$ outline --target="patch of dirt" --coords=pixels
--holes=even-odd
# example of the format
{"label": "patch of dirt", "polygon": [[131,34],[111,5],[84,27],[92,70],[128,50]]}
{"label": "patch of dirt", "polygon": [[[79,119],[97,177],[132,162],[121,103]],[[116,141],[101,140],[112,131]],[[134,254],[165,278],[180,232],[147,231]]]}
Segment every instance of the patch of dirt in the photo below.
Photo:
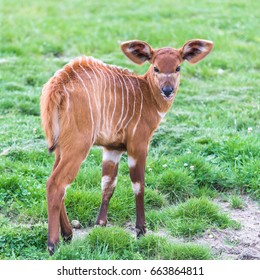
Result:
{"label": "patch of dirt", "polygon": [[[218,199],[213,202],[219,205],[222,211],[228,214],[230,218],[240,223],[242,227],[238,230],[230,229],[213,229],[207,230],[203,236],[194,238],[191,242],[210,247],[218,258],[224,260],[230,259],[237,260],[260,260],[260,208],[256,202],[246,196],[242,196],[244,204],[242,209],[234,209],[230,207],[230,203]],[[187,242],[186,238],[175,238],[171,236],[163,230],[159,230],[157,233],[148,231],[147,234],[151,233],[166,237],[172,242]],[[91,228],[73,229],[74,238],[81,238],[88,234]],[[135,229],[133,224],[129,223],[125,225],[125,230],[134,236],[136,235]]]}
{"label": "patch of dirt", "polygon": [[224,202],[220,200],[215,200],[214,202],[221,207],[222,211],[227,213],[232,219],[238,221],[241,225],[241,229],[237,230],[227,229],[222,230],[218,229],[213,229],[209,230],[201,237],[192,240],[196,243],[202,244],[211,247],[216,254],[220,259],[229,259],[252,260],[260,260],[260,209],[257,203],[252,200],[247,196],[243,196],[244,205],[242,209],[235,209],[231,208],[229,202]]}
{"label": "patch of dirt", "polygon": [[73,240],[83,238],[87,235],[88,235],[91,230],[91,228],[87,227],[89,228],[74,229],[73,227]]}

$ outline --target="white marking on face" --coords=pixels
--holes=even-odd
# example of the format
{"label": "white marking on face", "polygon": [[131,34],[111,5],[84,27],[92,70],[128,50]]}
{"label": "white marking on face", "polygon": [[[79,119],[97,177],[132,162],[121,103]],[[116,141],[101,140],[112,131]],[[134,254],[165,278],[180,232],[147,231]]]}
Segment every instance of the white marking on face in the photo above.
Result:
{"label": "white marking on face", "polygon": [[104,148],[103,151],[103,161],[111,161],[115,163],[116,164],[118,163],[121,157],[122,153],[121,151],[113,150],[108,150]]}
{"label": "white marking on face", "polygon": [[164,73],[160,73],[156,75],[159,75],[161,77],[165,78],[169,78],[173,76],[173,75],[177,73],[172,72],[174,73],[166,73],[168,74]]}
{"label": "white marking on face", "polygon": [[128,164],[129,168],[131,168],[135,167],[136,163],[136,158],[135,160],[132,156],[128,156]]}
{"label": "white marking on face", "polygon": [[132,183],[132,188],[135,195],[138,195],[140,193],[141,189],[141,184],[138,182],[134,183]]}

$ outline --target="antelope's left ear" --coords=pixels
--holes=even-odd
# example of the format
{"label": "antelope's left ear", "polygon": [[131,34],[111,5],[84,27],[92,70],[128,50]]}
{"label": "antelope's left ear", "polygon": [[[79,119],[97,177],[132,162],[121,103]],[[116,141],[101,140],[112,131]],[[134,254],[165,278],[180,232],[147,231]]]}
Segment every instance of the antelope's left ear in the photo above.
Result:
{"label": "antelope's left ear", "polygon": [[211,41],[195,39],[196,40],[191,40],[185,43],[181,49],[179,49],[179,51],[181,55],[183,60],[187,60],[189,63],[193,64],[198,62],[203,59],[203,58],[209,54],[213,47],[213,42]]}
{"label": "antelope's left ear", "polygon": [[147,61],[150,61],[152,58],[154,52],[153,51],[149,44],[143,41],[137,40],[131,40],[133,41],[128,41],[121,43],[121,49],[126,56],[135,63],[140,65]]}

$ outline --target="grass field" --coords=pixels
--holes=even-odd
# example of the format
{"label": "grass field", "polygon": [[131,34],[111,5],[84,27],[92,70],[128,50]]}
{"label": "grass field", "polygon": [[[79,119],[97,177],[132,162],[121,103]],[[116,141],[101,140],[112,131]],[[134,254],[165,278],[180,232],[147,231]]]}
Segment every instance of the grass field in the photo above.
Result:
{"label": "grass field", "polygon": [[[53,165],[53,155],[48,153],[39,115],[39,98],[43,84],[60,68],[72,58],[84,53],[110,63],[129,68],[141,74],[145,72],[148,65],[140,67],[134,65],[120,52],[119,43],[124,40],[137,39],[144,40],[156,48],[166,46],[181,47],[188,39],[199,38],[215,41],[214,51],[198,65],[183,64],[180,89],[174,104],[152,139],[147,163],[145,204],[149,234],[137,241],[127,229],[130,223],[134,227],[135,217],[134,196],[132,192],[126,157],[121,160],[117,187],[109,208],[109,228],[92,228],[101,200],[101,148],[93,148],[77,177],[67,192],[66,205],[70,220],[78,220],[85,228],[89,227],[90,234],[67,245],[63,243],[53,259],[217,259],[211,248],[192,243],[192,238],[203,234],[207,229],[218,228],[238,229],[240,225],[219,209],[212,199],[223,195],[227,196],[233,208],[243,208],[242,194],[247,194],[260,203],[260,98],[259,91],[260,71],[259,44],[260,8],[258,2],[253,0],[203,1],[148,0],[126,1],[111,0],[39,1],[26,0],[19,2],[12,0],[0,0],[1,45],[0,52],[0,259],[49,259],[46,249],[47,229],[47,216],[45,194],[45,184]],[[162,230],[172,238],[183,237],[185,242],[172,242],[170,238],[159,236]]]}

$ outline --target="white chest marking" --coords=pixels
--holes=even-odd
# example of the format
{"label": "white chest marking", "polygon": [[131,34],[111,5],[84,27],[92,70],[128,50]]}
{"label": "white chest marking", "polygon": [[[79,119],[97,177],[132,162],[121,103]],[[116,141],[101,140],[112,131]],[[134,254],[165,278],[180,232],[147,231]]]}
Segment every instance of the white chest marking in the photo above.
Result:
{"label": "white chest marking", "polygon": [[122,153],[121,151],[112,150],[108,150],[104,148],[103,151],[103,161],[111,161],[115,163],[116,164],[118,163],[121,157]]}
{"label": "white chest marking", "polygon": [[158,114],[162,120],[165,116],[166,114],[166,112],[159,112],[158,110]]}

